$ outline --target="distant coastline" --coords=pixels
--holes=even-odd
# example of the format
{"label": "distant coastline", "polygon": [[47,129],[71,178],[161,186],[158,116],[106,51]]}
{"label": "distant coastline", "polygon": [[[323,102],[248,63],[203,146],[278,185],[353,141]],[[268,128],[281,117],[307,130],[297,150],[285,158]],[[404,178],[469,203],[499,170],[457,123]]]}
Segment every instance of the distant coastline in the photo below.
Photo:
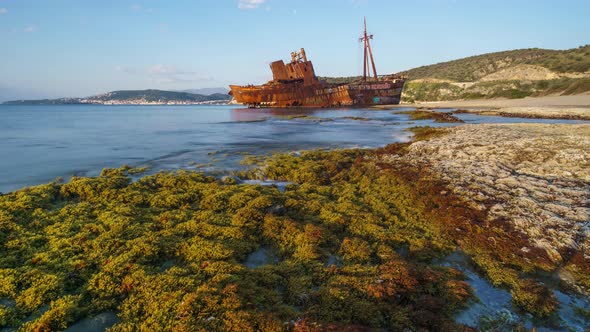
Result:
{"label": "distant coastline", "polygon": [[185,92],[158,90],[124,90],[114,91],[99,95],[81,98],[64,98],[50,99],[28,100],[20,100],[6,101],[1,105],[78,105],[82,104],[99,105],[210,105],[229,104],[231,100],[231,96],[223,93],[215,93],[207,95]]}

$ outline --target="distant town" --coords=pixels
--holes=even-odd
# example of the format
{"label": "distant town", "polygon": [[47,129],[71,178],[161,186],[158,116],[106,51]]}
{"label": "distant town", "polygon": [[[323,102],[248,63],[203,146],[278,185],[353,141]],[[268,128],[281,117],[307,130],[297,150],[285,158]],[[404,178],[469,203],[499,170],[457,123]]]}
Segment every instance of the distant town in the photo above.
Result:
{"label": "distant town", "polygon": [[195,101],[175,100],[162,100],[152,101],[144,99],[117,100],[108,100],[108,101],[93,99],[80,99],[76,104],[90,104],[113,105],[218,105],[229,104],[231,99],[223,100]]}
{"label": "distant town", "polygon": [[56,105],[79,104],[112,105],[211,105],[230,104],[232,97],[226,93],[215,93],[207,95],[185,92],[157,90],[120,90],[94,96],[79,98],[63,98],[51,99],[29,100],[17,100],[4,102],[3,104],[10,105]]}

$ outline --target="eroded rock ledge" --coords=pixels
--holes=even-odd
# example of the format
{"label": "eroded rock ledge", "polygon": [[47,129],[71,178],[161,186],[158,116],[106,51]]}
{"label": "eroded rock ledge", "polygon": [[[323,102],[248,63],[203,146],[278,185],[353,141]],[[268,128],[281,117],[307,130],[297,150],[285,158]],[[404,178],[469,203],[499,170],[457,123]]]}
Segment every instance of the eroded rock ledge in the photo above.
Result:
{"label": "eroded rock ledge", "polygon": [[530,246],[520,249],[525,252],[533,247],[545,250],[549,258],[557,265],[566,264],[569,259],[577,254],[578,258],[587,261],[590,257],[590,125],[526,124],[504,124],[486,125],[469,125],[446,129],[448,134],[417,142],[408,147],[408,154],[387,156],[390,162],[402,162],[425,163],[460,196],[475,208],[488,210],[488,218],[496,220],[503,220],[524,234],[529,240]]}

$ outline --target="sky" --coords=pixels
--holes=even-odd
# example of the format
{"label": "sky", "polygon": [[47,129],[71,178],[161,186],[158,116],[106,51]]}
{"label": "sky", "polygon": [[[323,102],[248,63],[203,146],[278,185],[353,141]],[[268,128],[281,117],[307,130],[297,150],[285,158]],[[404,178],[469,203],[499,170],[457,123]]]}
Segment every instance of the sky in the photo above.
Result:
{"label": "sky", "polygon": [[292,51],[304,47],[319,76],[357,76],[362,70],[362,49],[358,39],[362,33],[363,16],[367,18],[368,32],[374,35],[372,45],[378,74],[386,74],[421,66],[484,53],[523,48],[569,49],[590,43],[590,0],[584,0],[242,0],[0,0],[0,100],[88,96],[115,90],[149,88],[171,90],[226,86],[230,84],[260,84],[272,78],[268,63],[279,59],[288,60]]}

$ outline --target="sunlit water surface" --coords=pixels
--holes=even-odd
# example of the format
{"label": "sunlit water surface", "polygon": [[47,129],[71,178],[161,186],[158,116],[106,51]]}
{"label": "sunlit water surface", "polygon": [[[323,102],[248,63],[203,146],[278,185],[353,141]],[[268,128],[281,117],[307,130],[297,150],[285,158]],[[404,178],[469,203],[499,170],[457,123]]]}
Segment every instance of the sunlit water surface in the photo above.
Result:
{"label": "sunlit water surface", "polygon": [[[318,148],[376,147],[407,140],[412,136],[405,129],[418,125],[438,125],[429,120],[415,122],[409,120],[407,115],[394,113],[405,110],[383,111],[364,109],[288,109],[251,109],[228,106],[111,106],[89,105],[12,106],[2,105],[0,109],[0,192],[8,192],[27,186],[45,183],[61,177],[67,180],[70,176],[98,175],[104,167],[137,166],[148,166],[151,171],[182,169],[201,169],[205,171],[223,171],[234,170],[240,167],[239,161],[247,154],[255,155]],[[460,114],[468,123],[495,122],[543,122],[544,120],[489,117],[466,114]],[[304,114],[309,118],[295,118]]]}

